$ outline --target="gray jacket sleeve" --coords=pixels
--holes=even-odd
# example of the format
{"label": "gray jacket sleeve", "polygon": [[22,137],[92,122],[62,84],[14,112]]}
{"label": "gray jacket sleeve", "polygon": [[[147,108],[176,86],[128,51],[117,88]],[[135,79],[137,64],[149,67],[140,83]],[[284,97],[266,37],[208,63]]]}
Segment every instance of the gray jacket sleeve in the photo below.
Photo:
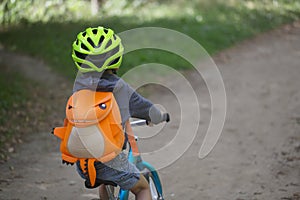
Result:
{"label": "gray jacket sleeve", "polygon": [[166,120],[164,116],[161,112],[153,103],[136,92],[129,86],[129,102],[129,108],[131,117],[140,118],[140,119],[144,119],[151,122],[155,124],[157,124]]}

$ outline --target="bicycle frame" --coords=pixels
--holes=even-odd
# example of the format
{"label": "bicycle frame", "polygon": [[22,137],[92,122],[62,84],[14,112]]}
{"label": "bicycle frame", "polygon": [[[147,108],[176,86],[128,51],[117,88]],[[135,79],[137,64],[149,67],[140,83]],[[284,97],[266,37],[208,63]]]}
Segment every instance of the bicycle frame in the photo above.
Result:
{"label": "bicycle frame", "polygon": [[[129,149],[128,158],[129,162],[135,164],[138,169],[142,172],[146,170],[146,172],[149,177],[148,178],[148,182],[150,176],[154,183],[157,195],[157,197],[155,197],[156,200],[164,200],[163,196],[162,185],[158,174],[155,168],[149,163],[145,161],[143,161],[141,156],[138,150],[137,142],[138,138],[134,136],[129,135],[128,138]],[[126,190],[120,189],[118,196],[118,197],[114,199],[127,200],[128,200],[130,190]],[[140,120],[136,121],[130,123],[132,127],[137,126],[141,126],[146,124],[148,123],[144,120]],[[109,196],[113,196],[113,194],[108,191],[110,193]],[[138,152],[134,152],[133,149],[136,151]],[[154,197],[152,195],[152,200]]]}

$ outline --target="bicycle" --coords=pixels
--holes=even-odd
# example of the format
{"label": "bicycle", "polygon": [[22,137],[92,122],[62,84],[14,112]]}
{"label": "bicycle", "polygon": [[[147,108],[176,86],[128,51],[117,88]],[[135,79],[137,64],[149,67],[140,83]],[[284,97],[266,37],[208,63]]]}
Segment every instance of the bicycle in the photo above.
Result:
{"label": "bicycle", "polygon": [[[129,148],[128,159],[130,162],[135,164],[136,166],[146,178],[149,184],[151,193],[152,200],[164,200],[161,181],[160,180],[158,173],[154,167],[149,163],[145,161],[143,161],[138,149],[137,142],[138,141],[138,137],[130,135],[128,135],[128,142]],[[109,200],[129,200],[129,195],[130,191],[128,190],[119,189],[116,196],[115,190],[118,186],[113,183],[109,182],[103,182],[99,184],[105,184],[106,189],[108,194]],[[147,125],[147,121],[145,120],[137,120],[130,123],[132,127],[141,126]],[[113,189],[110,187],[114,187]]]}

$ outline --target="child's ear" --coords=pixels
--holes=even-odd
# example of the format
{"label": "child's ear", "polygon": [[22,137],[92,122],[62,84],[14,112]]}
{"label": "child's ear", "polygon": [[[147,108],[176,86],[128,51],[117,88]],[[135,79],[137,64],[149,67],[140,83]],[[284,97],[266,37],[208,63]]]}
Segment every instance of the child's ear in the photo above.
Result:
{"label": "child's ear", "polygon": [[112,72],[113,74],[117,75],[117,73],[118,69],[113,69]]}

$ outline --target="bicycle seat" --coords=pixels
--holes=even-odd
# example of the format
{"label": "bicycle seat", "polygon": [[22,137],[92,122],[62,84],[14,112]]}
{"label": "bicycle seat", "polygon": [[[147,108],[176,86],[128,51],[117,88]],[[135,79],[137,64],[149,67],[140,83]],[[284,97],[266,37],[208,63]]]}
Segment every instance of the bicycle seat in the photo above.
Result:
{"label": "bicycle seat", "polygon": [[93,186],[92,187],[89,180],[85,180],[85,187],[89,189],[93,189],[98,187],[99,186],[103,184],[106,185],[110,185],[116,187],[117,185],[117,184],[111,181],[96,179],[95,185]]}

